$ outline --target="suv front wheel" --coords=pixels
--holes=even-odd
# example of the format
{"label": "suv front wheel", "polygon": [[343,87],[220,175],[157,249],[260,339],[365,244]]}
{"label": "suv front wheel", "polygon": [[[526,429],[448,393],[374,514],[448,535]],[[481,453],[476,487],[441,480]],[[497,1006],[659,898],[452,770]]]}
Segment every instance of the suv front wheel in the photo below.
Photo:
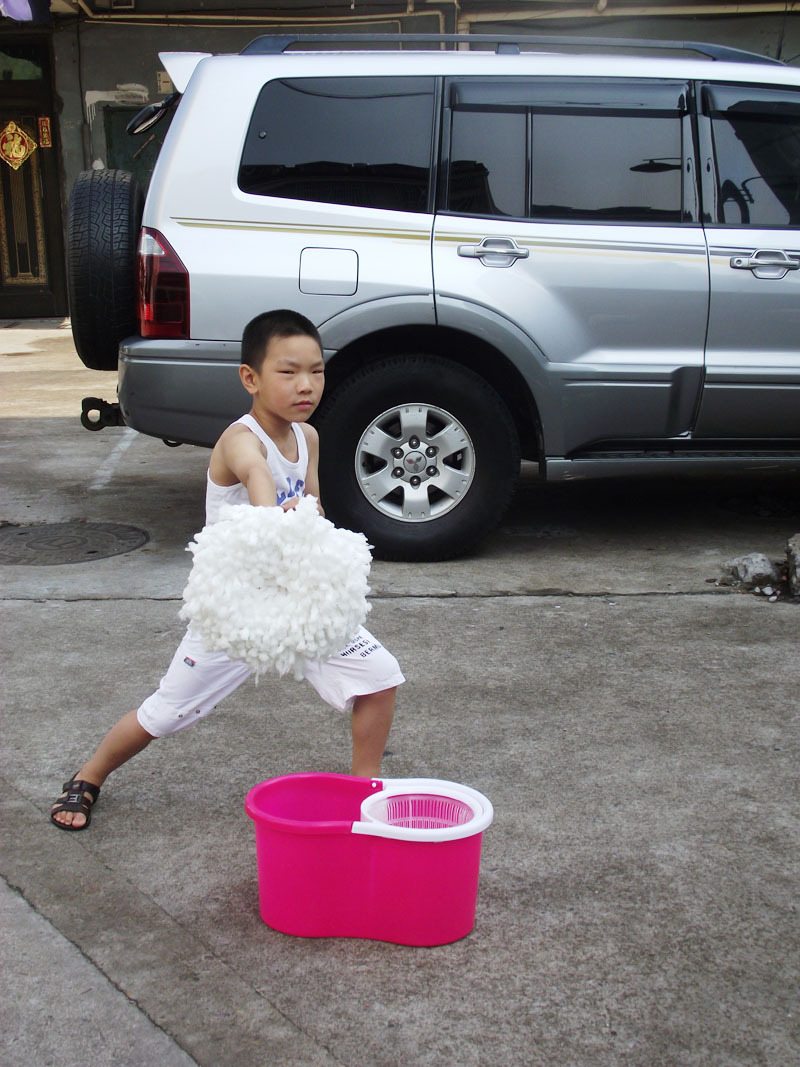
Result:
{"label": "suv front wheel", "polygon": [[373,362],[347,378],[325,398],[315,421],[321,436],[320,478],[325,509],[336,524],[362,531],[383,559],[426,560],[451,558],[462,553],[498,523],[511,498],[519,471],[520,457],[517,433],[505,403],[481,377],[458,364],[436,357],[406,355]]}

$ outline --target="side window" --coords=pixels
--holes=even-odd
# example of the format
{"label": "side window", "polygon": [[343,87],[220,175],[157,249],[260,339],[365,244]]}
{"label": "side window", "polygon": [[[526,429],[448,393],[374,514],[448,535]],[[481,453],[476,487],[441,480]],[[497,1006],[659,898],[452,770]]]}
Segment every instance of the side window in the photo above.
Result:
{"label": "side window", "polygon": [[527,117],[524,113],[500,112],[459,111],[453,115],[450,157],[448,209],[459,214],[523,217],[527,214],[526,174],[527,142]]}
{"label": "side window", "polygon": [[586,115],[564,112],[560,114],[533,114],[532,217],[577,220],[680,223],[682,212],[682,163],[681,124],[677,116],[672,117],[605,113]]}
{"label": "side window", "polygon": [[239,187],[248,194],[424,213],[428,208],[433,122],[434,82],[432,78],[378,78],[296,79],[269,82],[261,89],[247,135],[238,178]]}
{"label": "side window", "polygon": [[728,86],[706,86],[703,95],[705,112],[710,116],[717,176],[715,221],[723,224],[761,227],[784,226],[800,226],[800,92]]}
{"label": "side window", "polygon": [[573,221],[679,222],[686,217],[683,204],[684,134],[687,128],[685,85],[644,85],[620,81],[616,85],[591,79],[568,83],[548,79],[503,83],[477,80],[449,85],[450,119],[449,161],[446,209],[452,213]]}

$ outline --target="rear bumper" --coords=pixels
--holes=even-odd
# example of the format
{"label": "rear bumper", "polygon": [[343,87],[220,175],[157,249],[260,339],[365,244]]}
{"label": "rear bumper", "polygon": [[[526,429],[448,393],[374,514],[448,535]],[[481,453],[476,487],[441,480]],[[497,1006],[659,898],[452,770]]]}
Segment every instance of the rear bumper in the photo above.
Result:
{"label": "rear bumper", "polygon": [[249,409],[249,398],[242,388],[238,373],[240,346],[238,342],[212,341],[152,341],[134,336],[122,341],[119,353],[119,401],[126,424],[144,434],[169,440],[212,447],[224,428]]}

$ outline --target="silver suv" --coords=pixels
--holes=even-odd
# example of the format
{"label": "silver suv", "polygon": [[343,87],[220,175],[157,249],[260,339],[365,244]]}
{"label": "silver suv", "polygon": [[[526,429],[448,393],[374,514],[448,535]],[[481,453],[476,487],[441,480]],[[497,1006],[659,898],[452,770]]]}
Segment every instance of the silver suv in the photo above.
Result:
{"label": "silver suv", "polygon": [[[247,405],[236,372],[242,328],[259,311],[291,306],[319,324],[327,362],[327,389],[315,420],[323,440],[321,475],[326,508],[337,523],[362,530],[385,558],[430,560],[463,552],[498,521],[511,497],[522,458],[536,461],[543,480],[561,480],[724,466],[800,464],[800,69],[717,46],[683,46],[693,56],[671,56],[661,44],[612,43],[613,55],[559,50],[559,42],[501,41],[494,50],[389,50],[321,51],[299,39],[265,37],[233,56],[173,53],[161,57],[179,93],[134,123],[145,129],[181,95],[144,203],[129,175],[112,171],[81,174],[71,200],[70,283],[75,344],[89,366],[119,368],[120,417],[136,430],[168,440],[208,445]],[[114,420],[109,405],[101,406],[93,425]]]}

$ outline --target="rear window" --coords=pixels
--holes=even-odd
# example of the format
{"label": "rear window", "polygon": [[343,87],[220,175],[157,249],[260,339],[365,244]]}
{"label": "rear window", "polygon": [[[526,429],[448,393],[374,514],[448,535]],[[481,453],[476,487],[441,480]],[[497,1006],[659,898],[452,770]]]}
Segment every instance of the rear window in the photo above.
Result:
{"label": "rear window", "polygon": [[433,139],[434,81],[430,78],[287,79],[267,83],[259,94],[247,135],[238,178],[239,187],[249,194],[413,212],[427,212],[429,205],[431,152]]}

